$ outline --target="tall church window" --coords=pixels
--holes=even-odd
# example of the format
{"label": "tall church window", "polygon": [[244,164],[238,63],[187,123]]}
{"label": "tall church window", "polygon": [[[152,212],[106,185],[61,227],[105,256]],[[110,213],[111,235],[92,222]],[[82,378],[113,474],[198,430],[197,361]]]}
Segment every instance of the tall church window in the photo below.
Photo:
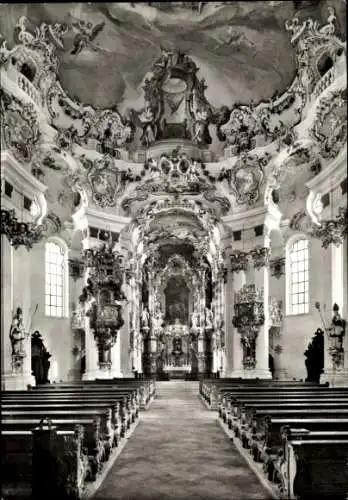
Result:
{"label": "tall church window", "polygon": [[46,242],[45,251],[45,313],[47,316],[58,317],[65,317],[65,303],[66,281],[65,277],[66,269],[66,253],[60,245],[52,241]]}
{"label": "tall church window", "polygon": [[289,302],[288,307],[288,313],[295,315],[308,313],[309,307],[309,253],[308,240],[304,238],[300,238],[291,244],[288,255],[288,298]]}

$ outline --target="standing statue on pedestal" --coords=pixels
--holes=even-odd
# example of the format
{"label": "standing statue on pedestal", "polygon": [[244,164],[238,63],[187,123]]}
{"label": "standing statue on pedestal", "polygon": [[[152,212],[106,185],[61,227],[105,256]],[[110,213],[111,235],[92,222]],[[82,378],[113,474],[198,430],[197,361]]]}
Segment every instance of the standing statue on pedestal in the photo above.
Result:
{"label": "standing statue on pedestal", "polygon": [[12,356],[25,357],[26,355],[23,344],[23,340],[25,340],[26,336],[24,329],[23,320],[23,316],[22,309],[18,307],[12,321],[10,331],[10,338],[12,349]]}
{"label": "standing statue on pedestal", "polygon": [[158,309],[155,313],[153,319],[153,324],[154,330],[158,331],[159,330],[162,328],[163,322],[163,314],[159,306]]}
{"label": "standing statue on pedestal", "polygon": [[206,308],[205,313],[206,311],[206,328],[208,329],[212,329],[213,327],[213,314],[211,310],[212,309]]}
{"label": "standing statue on pedestal", "polygon": [[195,310],[192,314],[191,321],[192,319],[192,329],[196,330],[197,329],[199,328],[199,319],[198,314]]}
{"label": "standing statue on pedestal", "polygon": [[145,328],[149,328],[149,313],[146,307],[144,307],[142,311],[141,319],[142,323],[142,327]]}
{"label": "standing statue on pedestal", "polygon": [[345,335],[346,321],[342,319],[339,311],[339,307],[335,302],[333,309],[334,314],[331,323],[331,327],[328,329],[330,342],[329,352],[331,356],[334,368],[340,369],[344,367],[344,354],[343,339]]}

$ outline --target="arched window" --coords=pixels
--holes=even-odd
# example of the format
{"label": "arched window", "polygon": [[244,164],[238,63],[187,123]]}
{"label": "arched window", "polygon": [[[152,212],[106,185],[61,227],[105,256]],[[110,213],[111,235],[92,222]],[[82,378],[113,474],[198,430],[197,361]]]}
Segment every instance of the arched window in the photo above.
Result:
{"label": "arched window", "polygon": [[46,242],[45,251],[45,313],[47,316],[60,317],[66,316],[66,267],[66,252],[62,246],[52,241]]}
{"label": "arched window", "polygon": [[309,307],[309,251],[308,240],[305,238],[298,238],[289,246],[287,267],[288,281],[287,279],[288,297],[288,314],[303,314],[308,313]]}

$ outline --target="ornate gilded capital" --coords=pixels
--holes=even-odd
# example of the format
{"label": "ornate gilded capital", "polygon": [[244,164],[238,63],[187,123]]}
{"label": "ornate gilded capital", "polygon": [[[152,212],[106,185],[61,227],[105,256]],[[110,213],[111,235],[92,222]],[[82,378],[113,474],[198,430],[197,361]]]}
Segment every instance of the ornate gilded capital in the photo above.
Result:
{"label": "ornate gilded capital", "polygon": [[33,245],[39,241],[42,235],[43,229],[42,225],[34,227],[33,223],[19,222],[16,217],[15,210],[7,210],[1,209],[1,233],[6,235],[11,245],[16,249],[21,246],[25,246],[27,250],[31,249]]}
{"label": "ornate gilded capital", "polygon": [[68,260],[69,268],[69,276],[70,276],[75,280],[73,281],[77,281],[77,279],[81,279],[83,277],[84,269],[84,263],[79,259],[70,259]]}
{"label": "ornate gilded capital", "polygon": [[273,276],[277,278],[278,279],[285,274],[285,257],[281,257],[270,260],[270,264],[271,276]]}
{"label": "ornate gilded capital", "polygon": [[251,250],[250,252],[251,258],[252,256],[253,264],[255,269],[261,269],[262,267],[266,267],[269,265],[269,261],[271,253],[271,249],[268,247],[262,247],[258,246]]}
{"label": "ornate gilded capital", "polygon": [[242,251],[236,250],[231,253],[230,257],[231,261],[231,271],[235,273],[237,273],[241,271],[246,271],[248,266],[248,253]]}
{"label": "ornate gilded capital", "polygon": [[327,249],[331,243],[338,247],[342,244],[347,234],[348,220],[348,209],[341,209],[339,214],[335,220],[322,221],[321,226],[315,229],[314,235],[322,241],[322,246]]}

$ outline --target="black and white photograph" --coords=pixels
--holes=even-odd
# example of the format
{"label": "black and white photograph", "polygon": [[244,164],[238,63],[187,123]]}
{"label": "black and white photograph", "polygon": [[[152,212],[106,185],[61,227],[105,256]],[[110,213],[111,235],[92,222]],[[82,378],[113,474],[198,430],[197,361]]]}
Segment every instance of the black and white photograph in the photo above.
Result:
{"label": "black and white photograph", "polygon": [[1,233],[1,500],[348,500],[348,392],[347,105],[346,0],[240,0],[223,2],[95,2],[1,3],[0,9]]}

